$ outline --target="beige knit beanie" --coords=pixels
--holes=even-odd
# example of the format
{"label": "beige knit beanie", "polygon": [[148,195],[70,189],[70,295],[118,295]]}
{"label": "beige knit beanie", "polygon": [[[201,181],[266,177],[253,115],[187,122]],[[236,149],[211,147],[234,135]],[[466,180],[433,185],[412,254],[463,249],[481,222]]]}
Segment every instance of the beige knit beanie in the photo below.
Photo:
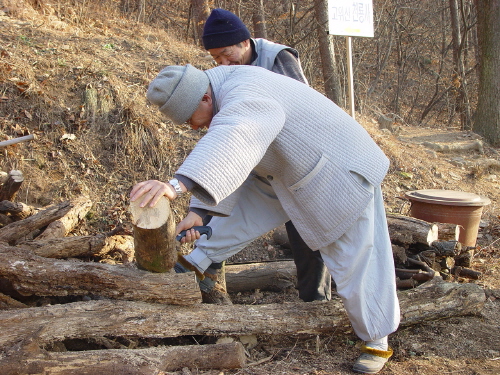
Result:
{"label": "beige knit beanie", "polygon": [[170,119],[176,125],[181,124],[190,119],[200,103],[209,86],[209,80],[207,75],[202,71],[189,64],[182,66],[168,66],[162,70],[154,80],[150,84],[147,93],[147,99],[153,104],[157,105],[160,111]]}

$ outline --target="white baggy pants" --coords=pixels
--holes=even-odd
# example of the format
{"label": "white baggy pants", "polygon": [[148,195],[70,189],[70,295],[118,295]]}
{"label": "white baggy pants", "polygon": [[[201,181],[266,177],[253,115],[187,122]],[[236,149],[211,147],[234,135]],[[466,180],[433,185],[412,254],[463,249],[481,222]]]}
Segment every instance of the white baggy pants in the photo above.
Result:
{"label": "white baggy pants", "polygon": [[[400,311],[396,291],[394,263],[382,195],[380,187],[375,188],[362,177],[355,174],[365,188],[371,191],[374,197],[358,220],[335,242],[320,250],[323,260],[336,284],[336,291],[341,298],[355,332],[363,341],[371,341],[385,337],[397,329],[400,319]],[[213,217],[210,222],[213,233],[211,239],[207,240],[204,236],[196,242],[196,248],[185,258],[203,272],[213,262],[221,262],[240,251],[252,241],[290,220],[270,186],[252,176],[245,181],[240,200],[229,217]]]}

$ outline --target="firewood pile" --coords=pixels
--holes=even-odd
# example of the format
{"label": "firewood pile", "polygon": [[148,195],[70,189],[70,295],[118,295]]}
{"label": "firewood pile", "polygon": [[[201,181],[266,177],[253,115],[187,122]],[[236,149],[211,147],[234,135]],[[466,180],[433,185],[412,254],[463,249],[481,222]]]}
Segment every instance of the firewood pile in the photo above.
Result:
{"label": "firewood pile", "polygon": [[[13,171],[2,181],[0,209],[0,362],[3,374],[36,373],[80,374],[148,374],[185,368],[218,369],[240,368],[247,365],[246,352],[242,337],[265,335],[280,336],[334,334],[346,332],[349,323],[341,302],[338,297],[328,302],[291,302],[260,305],[213,305],[201,303],[201,294],[193,273],[149,272],[136,266],[134,236],[116,231],[89,236],[72,236],[71,232],[84,220],[92,205],[90,199],[82,197],[41,208],[32,207],[15,201],[15,195],[23,180],[21,172]],[[403,216],[389,216],[389,229],[393,243],[398,281],[406,290],[399,291],[403,326],[480,311],[485,301],[484,291],[474,283],[461,283],[442,281],[448,277],[452,281],[468,267],[467,256],[473,249],[463,249],[456,240],[458,228],[442,225],[441,232],[447,236],[442,242],[438,237],[439,226]],[[292,261],[262,264],[230,265],[225,268],[229,293],[255,289],[279,291],[294,285],[295,273]],[[110,254],[120,257],[121,263],[109,264],[96,261]],[[216,340],[225,337],[224,343]]]}

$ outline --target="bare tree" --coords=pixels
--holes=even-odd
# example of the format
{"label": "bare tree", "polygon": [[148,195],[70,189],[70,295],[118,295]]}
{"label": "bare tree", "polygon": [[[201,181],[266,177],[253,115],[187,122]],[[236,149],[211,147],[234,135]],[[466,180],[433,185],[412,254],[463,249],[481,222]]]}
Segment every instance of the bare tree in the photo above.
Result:
{"label": "bare tree", "polygon": [[201,45],[203,45],[202,38],[205,22],[209,15],[210,11],[208,3],[208,0],[191,0],[193,21],[195,26],[194,29],[194,37],[195,41]]}
{"label": "bare tree", "polygon": [[496,146],[500,146],[500,109],[499,105],[500,101],[500,0],[476,0],[476,4],[478,24],[478,35],[480,54],[479,92],[478,103],[474,119],[474,131],[482,135],[492,144]]}
{"label": "bare tree", "polygon": [[317,27],[319,46],[324,81],[325,95],[334,102],[343,108],[344,102],[341,92],[339,76],[335,56],[332,40],[332,36],[328,34],[327,30],[328,26],[328,21],[327,0],[314,0],[315,10],[315,15],[317,22]]}
{"label": "bare tree", "polygon": [[259,38],[263,38],[267,39],[267,30],[266,25],[264,5],[263,0],[255,0],[256,2],[254,11],[252,17],[253,26],[254,30],[253,31],[254,37]]}

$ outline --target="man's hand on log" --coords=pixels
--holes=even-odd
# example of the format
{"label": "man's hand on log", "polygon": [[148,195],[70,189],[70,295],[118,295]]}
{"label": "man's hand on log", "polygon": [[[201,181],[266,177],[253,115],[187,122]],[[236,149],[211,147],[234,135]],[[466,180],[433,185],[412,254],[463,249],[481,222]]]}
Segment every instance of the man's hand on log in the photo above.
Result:
{"label": "man's hand on log", "polygon": [[177,195],[175,191],[171,185],[157,180],[150,180],[142,182],[135,185],[130,193],[130,200],[133,202],[143,196],[144,197],[139,207],[145,207],[149,203],[149,207],[154,207],[159,200],[162,196],[166,196],[170,200],[174,200]]}
{"label": "man's hand on log", "polygon": [[176,227],[176,235],[178,235],[181,231],[186,230],[186,235],[179,241],[182,243],[189,243],[194,241],[200,238],[200,232],[190,228],[197,226],[202,226],[203,222],[202,218],[197,214],[191,211]]}

